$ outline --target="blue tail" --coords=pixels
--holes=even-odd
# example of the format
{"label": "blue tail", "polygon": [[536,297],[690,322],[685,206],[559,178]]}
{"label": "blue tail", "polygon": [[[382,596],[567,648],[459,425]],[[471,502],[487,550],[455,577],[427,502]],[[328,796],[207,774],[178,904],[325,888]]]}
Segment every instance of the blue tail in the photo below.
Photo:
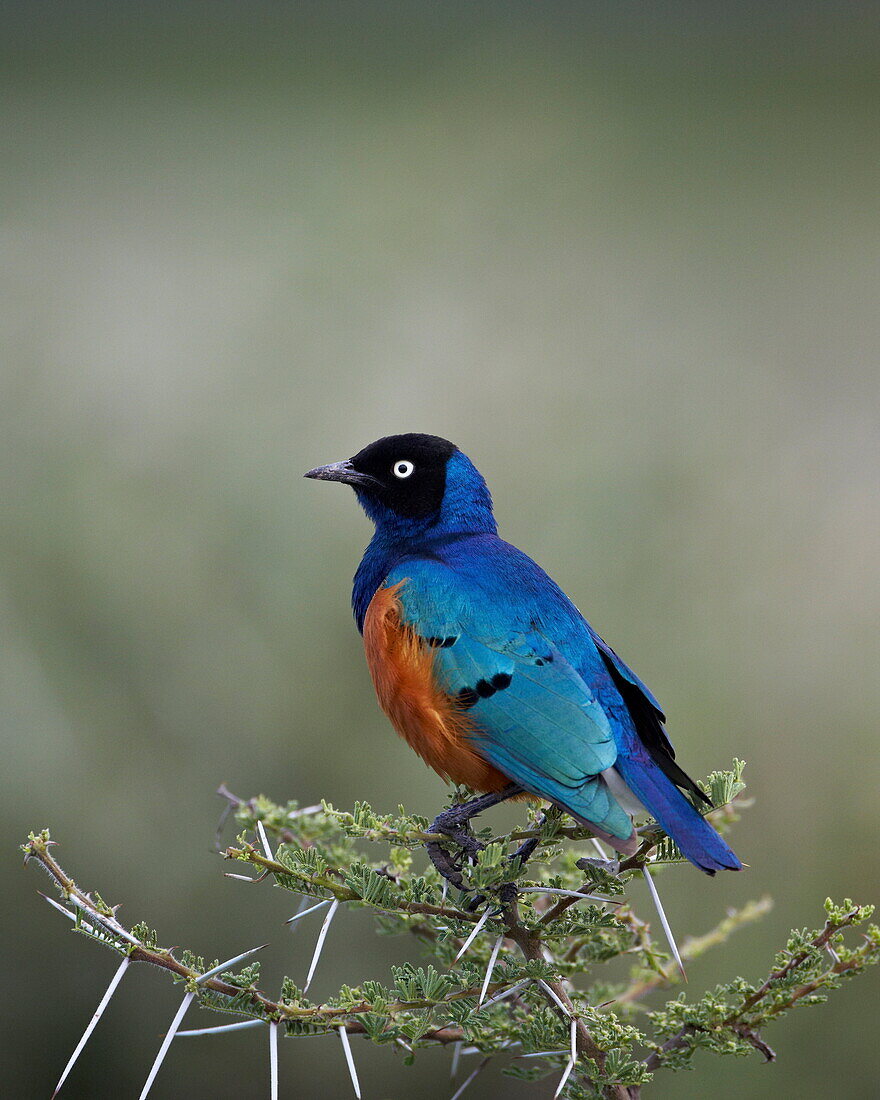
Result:
{"label": "blue tail", "polygon": [[634,794],[677,845],[685,857],[696,866],[710,875],[721,869],[742,870],[742,864],[720,835],[700,814],[678,788],[652,760],[625,758],[621,753],[616,760],[615,767]]}

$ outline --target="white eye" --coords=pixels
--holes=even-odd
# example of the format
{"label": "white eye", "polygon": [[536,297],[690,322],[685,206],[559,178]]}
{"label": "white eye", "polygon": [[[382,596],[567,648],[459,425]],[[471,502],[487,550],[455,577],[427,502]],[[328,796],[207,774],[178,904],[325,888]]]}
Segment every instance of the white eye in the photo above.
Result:
{"label": "white eye", "polygon": [[393,464],[392,471],[394,476],[400,479],[404,479],[410,476],[414,470],[414,464],[407,460],[399,460]]}

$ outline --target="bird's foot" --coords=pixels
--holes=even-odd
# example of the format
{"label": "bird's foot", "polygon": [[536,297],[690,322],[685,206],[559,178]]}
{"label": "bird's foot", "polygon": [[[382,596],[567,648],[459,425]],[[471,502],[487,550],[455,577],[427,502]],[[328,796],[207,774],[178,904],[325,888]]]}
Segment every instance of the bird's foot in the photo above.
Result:
{"label": "bird's foot", "polygon": [[[498,888],[497,895],[502,909],[505,910],[515,903],[518,896],[518,890],[515,882],[505,882]],[[487,902],[487,897],[483,894],[478,894],[467,900],[463,907],[466,911],[474,912]]]}
{"label": "bird's foot", "polygon": [[[459,849],[456,855],[439,840],[426,843],[426,851],[439,874],[452,885],[463,892],[469,892],[470,888],[465,881],[462,874],[462,865],[466,858],[473,859],[484,847],[470,832],[465,818],[463,822],[450,819],[453,815],[449,811],[437,817],[430,827],[430,832],[443,834]],[[453,810],[460,809],[454,806]]]}
{"label": "bird's foot", "polygon": [[458,859],[439,841],[427,842],[426,847],[429,857],[440,875],[453,886],[463,892],[470,892],[470,888],[463,879],[461,861],[473,858],[486,847],[474,837],[469,827],[470,820],[479,813],[521,792],[521,788],[514,783],[500,791],[486,794],[445,810],[437,816],[430,827],[430,832],[437,833],[449,838],[461,850]]}
{"label": "bird's foot", "polygon": [[[508,865],[518,861],[520,866],[524,865],[534,852],[539,842],[539,838],[535,837],[524,841],[508,859]],[[505,908],[515,901],[517,894],[516,882],[507,882],[502,885],[498,893],[499,899]],[[486,901],[485,895],[478,895],[468,901],[466,908],[473,911]]]}
{"label": "bird's foot", "polygon": [[457,889],[466,892],[470,889],[463,879],[460,867],[451,852],[438,842],[428,842],[426,846],[426,850],[434,866],[442,878]]}
{"label": "bird's foot", "polygon": [[453,838],[453,831],[466,827],[470,820],[484,811],[522,792],[522,788],[516,784],[511,784],[497,792],[492,792],[473,798],[466,802],[451,807],[437,815],[431,827],[433,832],[441,832]]}

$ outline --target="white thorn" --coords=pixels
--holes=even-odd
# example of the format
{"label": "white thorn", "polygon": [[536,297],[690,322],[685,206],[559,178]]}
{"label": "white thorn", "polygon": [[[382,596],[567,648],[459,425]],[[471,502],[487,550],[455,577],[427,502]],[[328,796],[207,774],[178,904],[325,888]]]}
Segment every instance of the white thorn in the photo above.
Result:
{"label": "white thorn", "polygon": [[331,905],[325,918],[318,937],[305,984],[303,989],[303,993],[307,992],[309,987],[322,951],[329,926],[340,904],[338,900],[334,900]]}
{"label": "white thorn", "polygon": [[354,1091],[356,1097],[361,1100],[361,1094],[359,1082],[351,1050],[347,1031],[345,1027],[341,1025],[339,1032],[343,1047]]}
{"label": "white thorn", "polygon": [[453,1046],[453,1052],[450,1076],[453,1081],[456,1078],[463,1044],[461,1041],[456,1041]]}
{"label": "white thorn", "polygon": [[195,978],[196,983],[200,984],[221,972],[226,970],[235,964],[265,948],[269,944],[264,944],[248,950],[224,962],[217,965]]}
{"label": "white thorn", "polygon": [[177,1038],[186,1037],[195,1037],[222,1033],[256,1027],[263,1026],[264,1021],[259,1019],[250,1019],[227,1024],[205,1028],[185,1030],[177,1032]]}
{"label": "white thorn", "polygon": [[73,894],[68,894],[68,900],[75,906],[80,909],[98,923],[104,931],[118,936],[137,946],[142,946],[139,940],[128,931],[112,917],[108,917],[93,910],[84,904]]}
{"label": "white thorn", "polygon": [[299,904],[293,917],[288,919],[286,923],[292,923],[306,908],[310,899],[306,894],[301,895]]}
{"label": "white thorn", "polygon": [[546,992],[567,1017],[571,1018],[571,1012],[547,982],[542,979],[538,979],[538,982]]}
{"label": "white thorn", "polygon": [[[94,918],[98,918],[94,924],[81,920],[80,927],[85,929],[89,934],[102,938],[106,941],[111,935],[116,935],[137,946],[142,946],[140,941],[115,921],[92,912],[72,895],[68,895],[68,900],[83,912],[88,914]],[[44,894],[40,894],[50,905],[76,923],[77,915],[58,902]]]}
{"label": "white thorn", "polygon": [[54,899],[38,891],[46,902],[72,920],[75,920],[75,915],[65,907]]}
{"label": "white thorn", "polygon": [[162,1044],[151,1069],[148,1078],[138,1100],[145,1100],[152,1086],[173,1039],[186,1012],[196,995],[194,992],[187,992],[163,1040]]}
{"label": "white thorn", "polygon": [[575,1019],[571,1020],[571,1054],[563,1075],[554,1094],[553,1100],[560,1096],[568,1079],[572,1072],[576,1063],[577,1054],[576,1049],[576,1029],[577,1023]]}
{"label": "white thorn", "polygon": [[130,958],[124,957],[114,974],[105,993],[68,1062],[60,1078],[52,1095],[54,1100],[97,1024],[130,963]]}
{"label": "white thorn", "polygon": [[442,908],[445,904],[448,892],[448,887],[449,885],[448,880],[444,878],[443,883],[441,895],[441,906]]}
{"label": "white thorn", "polygon": [[455,958],[454,963],[459,961],[482,928],[488,919],[490,914],[488,906],[465,941]]}
{"label": "white thorn", "polygon": [[270,1092],[271,1100],[278,1100],[279,1094],[278,1049],[278,1021],[272,1021],[269,1026],[270,1077]]}
{"label": "white thorn", "polygon": [[257,819],[256,828],[263,846],[266,857],[270,860],[274,860],[274,855],[271,849],[263,822]]}
{"label": "white thorn", "polygon": [[492,950],[483,983],[478,1003],[478,1009],[483,1004],[499,952],[504,938],[503,932],[497,939]]}
{"label": "white thorn", "polygon": [[668,943],[682,977],[687,981],[687,976],[679,952],[653,879],[647,867],[642,867],[643,872]]}
{"label": "white thorn", "polygon": [[521,1059],[551,1056],[556,1056],[569,1053],[567,1050],[559,1050],[553,1051],[549,1050],[545,1051],[527,1053],[515,1056],[516,1058]]}
{"label": "white thorn", "polygon": [[518,992],[532,981],[530,977],[518,982],[514,985],[506,990],[496,995],[485,1002],[485,1008],[497,1003]]}
{"label": "white thorn", "polygon": [[600,858],[603,862],[607,861],[607,856],[604,850],[599,842],[596,838],[591,838],[591,842],[595,850]]}
{"label": "white thorn", "polygon": [[489,1060],[487,1056],[466,1079],[456,1092],[452,1096],[451,1100],[458,1100],[473,1081],[485,1067]]}
{"label": "white thorn", "polygon": [[329,904],[329,900],[325,900],[321,901],[307,909],[303,908],[304,903],[308,900],[305,896],[299,910],[293,917],[287,919],[286,923],[289,925],[297,921],[301,918]]}
{"label": "white thorn", "polygon": [[[42,895],[44,899],[54,908],[72,921],[76,922],[76,914],[72,912],[60,903],[44,894]],[[80,927],[87,929],[91,933],[96,933],[92,925],[85,922],[81,922]]]}
{"label": "white thorn", "polygon": [[319,812],[323,809],[321,804],[314,805],[302,808],[292,811],[287,815],[289,819],[295,819],[302,816]]}
{"label": "white thorn", "polygon": [[550,895],[555,895],[571,897],[580,900],[588,900],[615,905],[623,904],[619,900],[582,892],[563,889],[545,887],[518,887],[518,893],[542,893]]}
{"label": "white thorn", "polygon": [[258,879],[250,876],[226,872],[228,873],[224,873],[224,877],[226,877],[250,883],[254,883],[258,881]]}

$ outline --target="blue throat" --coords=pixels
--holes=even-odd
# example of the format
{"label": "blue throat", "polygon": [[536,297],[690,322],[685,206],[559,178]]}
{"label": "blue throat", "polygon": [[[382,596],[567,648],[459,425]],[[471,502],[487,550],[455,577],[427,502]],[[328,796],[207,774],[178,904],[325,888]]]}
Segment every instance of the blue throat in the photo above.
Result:
{"label": "blue throat", "polygon": [[375,526],[375,532],[365,551],[354,578],[352,596],[352,605],[358,628],[361,632],[367,609],[374,594],[396,562],[413,553],[430,551],[431,544],[473,534],[496,534],[497,527],[493,513],[491,495],[482,476],[464,453],[457,451],[448,459],[445,491],[440,509],[431,516],[415,518],[398,515],[376,498],[355,488],[359,502]]}

